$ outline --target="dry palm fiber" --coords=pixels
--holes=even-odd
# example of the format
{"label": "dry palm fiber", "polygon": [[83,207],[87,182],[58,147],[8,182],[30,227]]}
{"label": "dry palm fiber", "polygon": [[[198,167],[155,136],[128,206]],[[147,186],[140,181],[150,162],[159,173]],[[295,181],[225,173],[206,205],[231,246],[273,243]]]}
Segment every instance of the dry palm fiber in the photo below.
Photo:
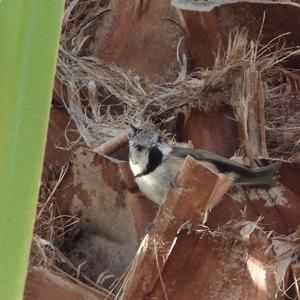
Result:
{"label": "dry palm fiber", "polygon": [[77,216],[64,215],[60,213],[58,206],[55,201],[55,192],[59,186],[67,170],[68,165],[64,165],[59,175],[53,174],[46,180],[44,180],[40,190],[39,200],[38,204],[33,238],[31,251],[30,264],[32,266],[43,266],[51,269],[59,258],[57,254],[57,250],[54,245],[57,240],[63,238],[67,231],[68,231],[74,227],[78,220]]}
{"label": "dry palm fiber", "polygon": [[40,192],[35,224],[30,257],[30,263],[29,270],[36,269],[42,270],[44,268],[62,277],[67,278],[76,283],[84,288],[92,289],[95,293],[99,292],[107,294],[109,293],[101,287],[106,278],[106,274],[100,274],[101,278],[96,282],[81,273],[81,265],[76,265],[70,260],[60,251],[59,247],[68,231],[73,230],[79,219],[77,216],[65,215],[60,212],[59,207],[56,203],[55,193],[59,187],[66,173],[69,166],[68,165],[64,165],[61,170],[60,174],[51,174],[50,178],[44,179]]}
{"label": "dry palm fiber", "polygon": [[248,104],[255,90],[260,86],[265,101],[267,146],[270,155],[279,158],[287,158],[293,153],[298,152],[300,119],[297,109],[299,105],[295,98],[295,93],[291,88],[293,79],[297,76],[291,71],[284,69],[280,63],[295,53],[294,49],[285,48],[279,38],[272,41],[266,45],[260,45],[260,37],[255,41],[248,41],[247,30],[235,30],[230,34],[227,49],[217,53],[215,64],[211,69],[199,69],[187,75],[186,61],[185,57],[180,58],[178,53],[178,62],[181,68],[177,80],[159,85],[142,79],[137,75],[125,71],[94,56],[89,48],[97,20],[110,12],[109,2],[89,1],[69,0],[66,5],[63,33],[61,41],[57,72],[57,78],[66,90],[64,101],[67,108],[86,144],[93,148],[100,145],[111,137],[118,135],[118,130],[126,128],[129,121],[133,120],[153,122],[162,118],[171,120],[178,110],[182,109],[186,111],[193,107],[208,111],[223,103],[233,105],[236,119],[244,125],[244,130],[247,135]]}

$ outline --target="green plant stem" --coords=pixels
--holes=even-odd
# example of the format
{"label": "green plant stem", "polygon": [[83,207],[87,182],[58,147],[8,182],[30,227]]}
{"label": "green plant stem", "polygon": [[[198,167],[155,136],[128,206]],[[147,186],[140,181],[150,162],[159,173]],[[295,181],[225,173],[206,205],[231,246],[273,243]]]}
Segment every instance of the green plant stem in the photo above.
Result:
{"label": "green plant stem", "polygon": [[59,36],[64,4],[64,0],[0,0],[0,36],[1,40],[0,53],[0,191],[0,299],[11,300],[23,299],[23,293],[36,209],[45,145],[51,98],[59,40]]}

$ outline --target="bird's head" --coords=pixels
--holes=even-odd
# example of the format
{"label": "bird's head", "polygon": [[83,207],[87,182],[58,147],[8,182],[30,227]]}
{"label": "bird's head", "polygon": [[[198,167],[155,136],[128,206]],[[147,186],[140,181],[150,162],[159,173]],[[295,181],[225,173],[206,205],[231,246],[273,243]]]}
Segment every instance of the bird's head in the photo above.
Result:
{"label": "bird's head", "polygon": [[129,140],[129,156],[131,168],[134,174],[135,175],[144,171],[148,168],[151,163],[155,162],[156,164],[161,162],[165,154],[166,147],[170,148],[163,140],[159,132],[151,130],[144,129],[140,129],[131,125],[131,131],[128,136]]}

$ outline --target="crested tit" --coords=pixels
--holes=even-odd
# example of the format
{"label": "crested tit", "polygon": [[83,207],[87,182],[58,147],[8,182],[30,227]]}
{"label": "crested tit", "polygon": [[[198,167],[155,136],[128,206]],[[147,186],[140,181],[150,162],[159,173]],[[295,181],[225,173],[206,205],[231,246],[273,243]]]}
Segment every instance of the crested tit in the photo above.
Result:
{"label": "crested tit", "polygon": [[221,156],[204,150],[173,147],[164,142],[161,136],[158,132],[150,130],[140,129],[132,126],[132,130],[129,136],[129,164],[134,176],[135,180],[141,191],[144,195],[157,204],[161,204],[170,187],[174,186],[177,172],[180,168],[186,156],[189,155],[205,164],[209,168],[215,171],[234,174],[234,185],[245,185],[255,187],[270,187],[272,183],[272,179],[273,173],[279,169],[280,163],[274,163],[267,166],[254,169],[247,168],[235,161],[225,158]]}

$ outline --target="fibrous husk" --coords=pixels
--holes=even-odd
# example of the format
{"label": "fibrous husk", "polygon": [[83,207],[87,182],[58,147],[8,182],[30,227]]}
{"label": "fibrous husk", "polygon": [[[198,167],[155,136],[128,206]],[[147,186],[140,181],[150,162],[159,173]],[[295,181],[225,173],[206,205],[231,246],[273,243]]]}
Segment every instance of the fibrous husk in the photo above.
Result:
{"label": "fibrous husk", "polygon": [[270,90],[271,95],[266,98],[265,110],[266,122],[266,131],[269,154],[274,157],[286,159],[291,157],[291,161],[299,164],[299,160],[297,163],[297,156],[299,156],[300,150],[300,110],[299,93],[298,88],[296,91],[292,89],[290,80],[282,78],[283,82],[278,87],[274,83],[270,82],[270,86],[274,86]]}
{"label": "fibrous husk", "polygon": [[[288,78],[296,78],[292,72],[285,69],[279,64],[287,58],[295,54],[294,49],[286,49],[279,38],[266,45],[260,45],[260,37],[254,41],[248,40],[247,30],[235,30],[229,36],[227,49],[217,54],[215,64],[211,69],[199,69],[187,75],[187,58],[181,55],[178,46],[178,63],[181,67],[176,81],[155,84],[138,76],[107,63],[93,56],[87,45],[95,25],[95,16],[101,17],[102,13],[108,10],[108,4],[95,1],[89,2],[88,9],[81,0],[69,0],[67,4],[63,23],[64,27],[60,47],[57,74],[57,78],[66,92],[61,94],[67,108],[86,144],[93,148],[98,146],[112,137],[118,135],[118,131],[126,129],[130,121],[135,120],[141,123],[145,122],[149,124],[164,119],[164,126],[174,118],[174,114],[180,110],[187,112],[192,106],[207,111],[225,103],[229,104],[234,107],[235,116],[241,125],[243,135],[247,138],[251,132],[249,124],[249,104],[253,98],[258,97],[263,101],[262,106],[266,111],[267,137],[262,137],[266,142],[267,148],[263,145],[258,146],[257,150],[249,150],[249,146],[244,142],[245,153],[250,156],[255,155],[267,156],[267,150],[273,157],[286,158],[295,152],[299,142],[298,129],[300,122],[295,109],[282,117],[283,107],[293,96],[291,91],[291,83]],[[278,82],[286,81],[285,88],[278,89],[274,85]],[[282,153],[282,139],[283,135],[286,142]]]}
{"label": "fibrous husk", "polygon": [[[275,262],[276,264],[276,273],[279,286],[284,282],[288,271],[292,264],[299,262],[300,254],[300,229],[298,228],[297,230],[289,235],[285,236],[272,237],[272,249],[276,256]],[[283,287],[284,291],[286,288],[284,285]]]}
{"label": "fibrous husk", "polygon": [[30,258],[30,266],[42,266],[51,269],[55,264],[58,258],[56,245],[54,245],[55,241],[62,239],[67,232],[74,227],[74,225],[78,222],[78,218],[74,215],[64,215],[59,212],[59,207],[55,201],[55,192],[63,179],[68,169],[68,165],[64,165],[58,177],[54,173],[52,179],[45,180],[41,187],[40,192],[36,216],[35,225]]}
{"label": "fibrous husk", "polygon": [[[178,8],[186,10],[199,11],[204,12],[208,12],[219,6],[237,3],[245,2],[257,4],[275,4],[274,1],[270,0],[220,0],[222,1],[214,0],[202,0],[198,1],[192,0],[172,0],[172,5]],[[279,0],[275,3],[277,4],[286,5],[296,6],[299,7],[299,4],[295,2],[288,0]]]}
{"label": "fibrous husk", "polygon": [[[80,218],[75,214],[65,214],[60,211],[59,206],[56,202],[57,193],[69,167],[66,163],[58,174],[53,174],[52,178],[45,180],[41,186],[33,236],[30,257],[30,262],[28,271],[34,273],[37,268],[44,274],[51,274],[48,276],[55,276],[54,273],[62,278],[65,277],[70,279],[69,281],[80,283],[83,288],[77,287],[84,291],[85,285],[79,282],[84,282],[89,285],[91,290],[95,293],[99,292],[109,294],[102,286],[102,281],[95,282],[81,272],[81,266],[74,263],[62,253],[60,249],[67,233],[73,231]],[[105,277],[105,274],[100,274],[99,276]],[[107,279],[103,277],[103,282]],[[32,292],[30,285],[28,288]]]}

